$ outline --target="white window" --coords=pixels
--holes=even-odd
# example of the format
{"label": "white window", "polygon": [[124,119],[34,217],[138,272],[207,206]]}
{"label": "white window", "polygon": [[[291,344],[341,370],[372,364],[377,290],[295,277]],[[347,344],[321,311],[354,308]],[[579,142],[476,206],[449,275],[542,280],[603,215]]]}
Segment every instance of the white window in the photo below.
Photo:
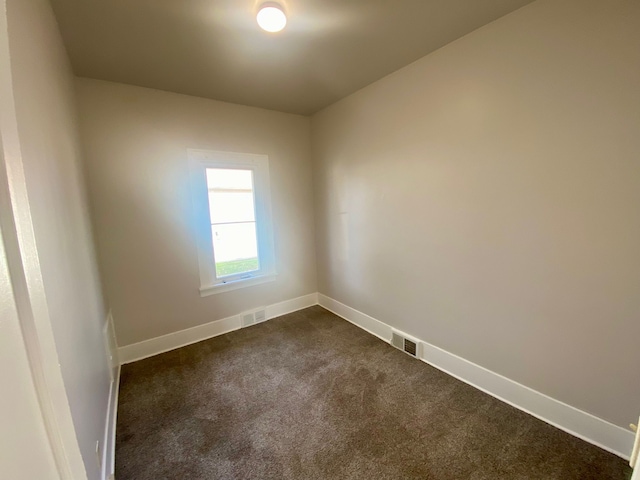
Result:
{"label": "white window", "polygon": [[274,255],[270,197],[268,156],[259,155],[196,150],[189,150],[193,199],[194,203],[201,285],[200,290],[202,296],[274,280],[276,273]]}

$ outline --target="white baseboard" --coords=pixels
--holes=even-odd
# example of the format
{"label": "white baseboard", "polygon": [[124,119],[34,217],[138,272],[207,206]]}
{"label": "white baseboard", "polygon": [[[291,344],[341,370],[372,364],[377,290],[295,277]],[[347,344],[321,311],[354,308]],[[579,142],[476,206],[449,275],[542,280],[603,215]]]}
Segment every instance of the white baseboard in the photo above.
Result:
{"label": "white baseboard", "polygon": [[[118,357],[121,364],[126,364],[172,350],[233,331],[241,328],[241,316],[243,312],[240,312],[236,315],[221,319],[205,324],[118,348]],[[318,304],[317,293],[313,293],[264,307],[267,320]]]}
{"label": "white baseboard", "polygon": [[316,292],[272,305],[266,307],[266,320],[277,317],[313,306],[318,304],[318,293]]}
{"label": "white baseboard", "polygon": [[116,428],[118,401],[120,374],[120,366],[117,366],[114,377],[110,387],[108,405],[105,423],[104,435],[102,451],[102,457],[101,480],[108,480],[115,472],[115,450]]}
{"label": "white baseboard", "polygon": [[[502,401],[536,417],[564,431],[628,460],[635,435],[630,431],[550,397],[458,356],[421,340],[423,361],[468,384]],[[241,328],[241,313],[236,315],[134,344],[118,348],[118,357],[121,364],[129,363],[236,330]],[[265,307],[267,320],[318,304],[330,311],[388,343],[391,337],[392,327],[385,323],[322,294],[314,293]],[[115,422],[112,429],[115,440]]]}
{"label": "white baseboard", "polygon": [[[628,460],[634,441],[634,434],[630,431],[543,394],[426,342],[422,341],[422,360],[427,363],[464,382],[500,400],[564,431]],[[322,294],[318,294],[319,305],[359,327],[389,343],[391,338],[392,327],[374,318]]]}

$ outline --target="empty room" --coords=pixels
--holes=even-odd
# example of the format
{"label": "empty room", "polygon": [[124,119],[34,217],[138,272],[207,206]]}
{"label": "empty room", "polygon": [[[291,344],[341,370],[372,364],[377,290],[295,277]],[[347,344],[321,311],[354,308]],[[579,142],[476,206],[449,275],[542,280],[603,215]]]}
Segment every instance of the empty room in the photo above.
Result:
{"label": "empty room", "polygon": [[3,478],[14,480],[378,480],[395,479],[454,480],[640,480],[640,10],[639,0],[100,0],[0,0],[0,343],[2,391],[0,398],[0,465]]}

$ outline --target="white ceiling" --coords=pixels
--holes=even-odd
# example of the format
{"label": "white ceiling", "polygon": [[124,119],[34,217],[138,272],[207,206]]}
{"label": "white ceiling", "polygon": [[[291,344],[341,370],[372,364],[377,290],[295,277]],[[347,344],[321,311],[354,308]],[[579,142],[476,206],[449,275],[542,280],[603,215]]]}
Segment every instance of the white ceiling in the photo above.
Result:
{"label": "white ceiling", "polygon": [[448,43],[532,1],[528,0],[287,0],[282,2],[288,15],[288,26],[277,35],[261,31],[254,20],[260,2],[255,0],[51,0],[76,74],[80,76],[125,83],[293,113],[311,114]]}

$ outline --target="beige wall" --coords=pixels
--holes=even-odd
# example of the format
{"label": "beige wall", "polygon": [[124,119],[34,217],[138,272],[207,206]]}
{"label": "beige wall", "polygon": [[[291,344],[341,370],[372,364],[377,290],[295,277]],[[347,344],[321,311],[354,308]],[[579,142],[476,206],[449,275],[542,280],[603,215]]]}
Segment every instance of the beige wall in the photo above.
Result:
{"label": "beige wall", "polygon": [[[33,227],[37,252],[38,278],[26,278],[29,285],[42,281],[47,305],[33,307],[37,322],[44,316],[52,329],[74,427],[87,475],[90,480],[100,478],[95,449],[96,441],[103,443],[110,379],[102,329],[106,313],[102,302],[89,225],[87,204],[84,193],[77,135],[73,77],[50,5],[46,0],[7,0],[9,46],[19,145],[29,204],[18,206],[26,216],[31,215],[28,228]],[[26,263],[34,263],[34,258],[22,259]],[[20,231],[19,236],[24,237],[28,232]]]}
{"label": "beige wall", "polygon": [[540,0],[458,40],[337,103],[312,117],[312,136],[316,198],[319,291],[402,330],[560,400],[624,427],[640,413],[640,384],[638,380],[640,324],[640,2],[622,0]]}
{"label": "beige wall", "polygon": [[[77,87],[90,193],[102,275],[106,295],[112,308],[119,346],[123,346],[223,318],[257,306],[272,304],[316,291],[314,229],[310,153],[310,122],[308,118],[131,86],[78,78]],[[195,148],[269,155],[276,261],[278,274],[277,281],[201,298],[199,292],[199,273],[188,174],[187,148]]]}

